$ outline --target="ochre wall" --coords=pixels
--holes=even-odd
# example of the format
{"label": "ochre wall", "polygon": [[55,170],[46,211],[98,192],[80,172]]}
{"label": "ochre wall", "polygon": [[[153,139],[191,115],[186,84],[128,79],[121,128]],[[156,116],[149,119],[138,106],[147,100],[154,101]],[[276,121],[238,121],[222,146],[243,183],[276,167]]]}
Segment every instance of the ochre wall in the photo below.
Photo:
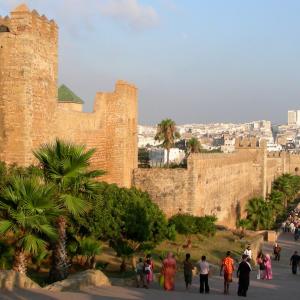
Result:
{"label": "ochre wall", "polygon": [[38,148],[41,144],[53,142],[56,138],[62,138],[75,143],[84,144],[89,148],[96,148],[96,153],[92,160],[92,167],[102,169],[108,173],[102,178],[110,183],[116,183],[121,186],[131,186],[132,175],[133,169],[137,167],[137,88],[123,81],[117,81],[114,92],[108,93],[97,93],[95,98],[94,111],[90,113],[82,113],[77,105],[58,103],[57,98],[58,42],[58,28],[54,21],[49,21],[35,11],[31,12],[26,6],[21,6],[12,12],[10,18],[0,18],[0,25],[6,25],[11,32],[0,32],[0,159],[10,164],[15,163],[26,166],[35,162],[32,151]]}
{"label": "ochre wall", "polygon": [[188,169],[161,169],[157,168],[149,169],[136,169],[134,173],[134,185],[143,190],[149,192],[154,202],[158,204],[169,217],[180,212],[201,216],[206,215],[216,215],[218,219],[218,223],[230,227],[235,227],[238,215],[243,216],[245,212],[245,207],[249,199],[256,196],[264,196],[270,191],[271,185],[273,180],[285,172],[289,172],[294,174],[297,167],[300,169],[300,155],[289,155],[284,153],[273,155],[268,155],[264,147],[258,148],[251,146],[239,148],[237,152],[230,154],[193,154],[188,158]]}
{"label": "ochre wall", "polygon": [[58,107],[64,110],[69,110],[82,112],[83,108],[83,104],[79,103],[67,102],[58,102]]}
{"label": "ochre wall", "polygon": [[136,187],[148,192],[153,200],[163,211],[169,217],[179,212],[191,212],[189,202],[190,196],[194,194],[191,175],[190,171],[182,168],[174,169],[169,169],[157,168],[145,169],[139,168],[134,171],[134,179],[133,183]]}

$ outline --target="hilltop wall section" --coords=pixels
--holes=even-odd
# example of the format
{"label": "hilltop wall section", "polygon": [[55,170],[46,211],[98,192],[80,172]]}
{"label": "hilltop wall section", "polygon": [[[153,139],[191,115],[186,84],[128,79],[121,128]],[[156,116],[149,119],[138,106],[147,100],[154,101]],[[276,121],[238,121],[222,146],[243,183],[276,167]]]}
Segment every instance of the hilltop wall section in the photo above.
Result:
{"label": "hilltop wall section", "polygon": [[280,175],[287,172],[295,174],[300,170],[300,156],[285,153],[271,154],[267,154],[265,146],[258,147],[255,142],[237,146],[237,152],[229,154],[192,154],[188,159],[188,164],[187,169],[136,169],[134,173],[134,185],[143,190],[149,192],[154,202],[160,206],[168,217],[178,213],[187,213],[200,216],[207,215],[215,215],[219,218],[217,223],[231,227],[235,227],[237,218],[244,216],[246,204],[250,198],[258,196],[264,196],[271,191],[272,182]]}
{"label": "hilltop wall section", "polygon": [[106,170],[107,174],[103,179],[110,183],[116,183],[121,186],[131,186],[132,174],[133,169],[137,167],[137,88],[123,81],[117,81],[114,92],[108,93],[97,93],[95,98],[94,109],[92,113],[83,113],[80,106],[72,103],[58,103],[57,96],[58,50],[58,28],[54,21],[49,21],[45,16],[41,16],[35,11],[29,11],[26,5],[21,5],[12,12],[10,17],[0,18],[0,159],[10,164],[15,163],[19,165],[26,166],[35,162],[32,151],[44,143],[49,143],[58,138],[62,138],[68,141],[84,144],[89,148],[96,148],[96,153],[92,160],[92,167]]}

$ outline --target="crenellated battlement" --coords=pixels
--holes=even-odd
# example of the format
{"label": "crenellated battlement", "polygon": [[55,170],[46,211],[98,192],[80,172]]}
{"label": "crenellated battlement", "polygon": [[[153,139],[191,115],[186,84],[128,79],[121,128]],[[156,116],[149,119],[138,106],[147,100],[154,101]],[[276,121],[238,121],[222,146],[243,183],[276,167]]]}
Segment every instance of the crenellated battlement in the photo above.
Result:
{"label": "crenellated battlement", "polygon": [[262,148],[266,148],[266,143],[264,140],[260,141],[255,137],[242,137],[244,138],[238,137],[240,138],[236,138],[235,143],[235,148],[238,149],[251,149]]}
{"label": "crenellated battlement", "polygon": [[135,85],[127,83],[128,82],[121,80],[116,81],[115,92],[120,94],[133,96],[137,95],[137,89]]}
{"label": "crenellated battlement", "polygon": [[14,34],[19,35],[26,33],[30,33],[30,34],[38,36],[41,38],[50,39],[48,38],[57,40],[58,27],[54,20],[49,20],[45,15],[41,15],[35,10],[30,11],[26,4],[22,4],[17,7],[10,13],[10,18],[9,16],[3,17],[0,16],[0,25],[4,25],[8,27],[10,32]]}

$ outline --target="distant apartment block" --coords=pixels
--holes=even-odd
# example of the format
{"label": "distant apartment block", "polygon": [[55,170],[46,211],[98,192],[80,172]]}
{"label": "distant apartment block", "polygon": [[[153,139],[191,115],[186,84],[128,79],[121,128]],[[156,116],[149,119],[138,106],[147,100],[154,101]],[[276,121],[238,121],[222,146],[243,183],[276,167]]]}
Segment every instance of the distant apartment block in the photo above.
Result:
{"label": "distant apartment block", "polygon": [[288,125],[293,126],[300,126],[300,110],[289,110],[288,113]]}

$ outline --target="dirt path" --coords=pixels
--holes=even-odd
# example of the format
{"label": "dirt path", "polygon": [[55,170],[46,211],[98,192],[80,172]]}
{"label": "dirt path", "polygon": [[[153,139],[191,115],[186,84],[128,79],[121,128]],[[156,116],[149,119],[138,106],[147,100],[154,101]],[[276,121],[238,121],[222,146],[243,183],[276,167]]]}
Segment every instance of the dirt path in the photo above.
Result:
{"label": "dirt path", "polygon": [[[118,299],[128,299],[132,300],[141,299],[151,300],[172,299],[214,299],[241,299],[236,296],[237,284],[237,279],[231,286],[231,295],[225,297],[222,293],[223,286],[222,278],[218,276],[214,276],[210,279],[211,293],[208,295],[199,295],[198,290],[198,278],[194,278],[192,289],[188,293],[184,289],[184,285],[182,280],[177,280],[176,291],[172,292],[165,292],[155,285],[150,290],[119,287],[116,286],[107,288],[90,288],[84,293],[52,293],[41,290],[28,290],[16,291],[13,293],[4,293],[0,294],[0,299],[7,300],[22,300],[26,299],[35,300],[58,300],[86,300],[107,299],[111,300]],[[289,232],[281,235],[279,243],[282,248],[282,257],[280,262],[273,262],[273,275],[274,279],[271,281],[256,280],[256,271],[252,271],[251,285],[248,294],[248,298],[259,300],[266,300],[270,299],[279,300],[300,300],[300,275],[292,275],[289,265],[289,259],[295,249],[300,252],[300,242],[294,242],[293,237]],[[272,245],[265,245],[264,249],[266,253],[272,253]]]}

